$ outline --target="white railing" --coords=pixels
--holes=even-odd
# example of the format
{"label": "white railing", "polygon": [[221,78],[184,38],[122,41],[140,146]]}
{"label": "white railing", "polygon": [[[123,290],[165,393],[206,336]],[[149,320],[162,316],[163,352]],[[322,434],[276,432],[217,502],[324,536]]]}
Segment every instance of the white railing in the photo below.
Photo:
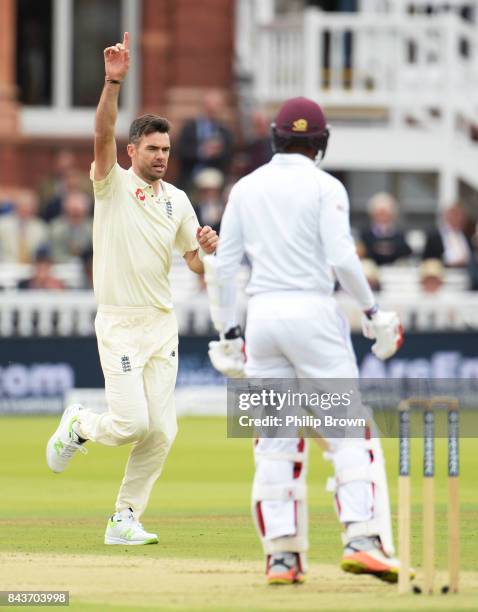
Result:
{"label": "white railing", "polygon": [[[90,336],[94,334],[94,319],[98,308],[92,291],[22,291],[8,290],[1,293],[0,308],[0,337],[18,336],[23,337],[37,336],[41,337],[56,336],[62,337],[75,336]],[[206,334],[212,331],[206,293],[197,291],[189,296],[184,293],[175,300],[175,310],[180,331],[184,334]]]}
{"label": "white railing", "polygon": [[38,291],[34,290],[22,291],[8,290],[1,293],[0,310],[0,337],[15,336],[25,337],[34,336],[49,336],[53,335],[64,336],[90,336],[93,332],[93,322],[96,311],[96,304],[93,293],[89,291]]}
{"label": "white railing", "polygon": [[[427,294],[415,292],[401,293],[384,292],[378,296],[381,308],[385,310],[396,310],[407,333],[413,331],[419,332],[450,331],[462,332],[471,331],[476,332],[478,328],[478,295],[471,293],[461,295],[454,292],[443,291],[437,294]],[[361,314],[354,301],[349,296],[341,295],[338,300],[342,311],[346,316],[353,331],[361,331]]]}
{"label": "white railing", "polygon": [[358,7],[359,11],[366,11],[374,13],[391,13],[414,14],[436,14],[446,12],[454,12],[460,16],[465,8],[470,18],[478,18],[478,0],[448,0],[444,1],[440,0],[358,0]]}
{"label": "white railing", "polygon": [[[28,279],[32,276],[34,268],[32,264],[25,264],[0,262],[0,287],[4,289],[15,289],[20,281]],[[53,275],[64,283],[67,288],[74,289],[80,289],[84,284],[84,275],[83,268],[80,261],[73,261],[73,262],[62,264],[57,264],[53,266],[52,271]]]}
{"label": "white railing", "polygon": [[[417,268],[406,266],[393,266],[380,269],[382,289],[379,298],[382,308],[398,310],[407,330],[457,330],[478,329],[478,294],[466,290],[468,280],[464,271],[448,270],[444,288],[438,293],[430,296],[420,291]],[[97,308],[93,293],[89,291],[7,291],[2,292],[0,302],[0,337],[90,336],[94,334],[93,323]],[[208,300],[206,292],[190,287],[188,292],[184,286],[182,291],[173,291],[173,298],[180,334],[204,335],[214,333],[210,319]],[[353,300],[340,292],[337,297],[341,308],[346,314],[354,330],[360,330],[360,312]],[[246,301],[243,291],[239,291],[239,310],[244,317]],[[248,269],[244,267],[239,276],[239,285],[243,287],[248,275]]]}
{"label": "white railing", "polygon": [[296,95],[307,95],[327,106],[347,108],[355,106],[383,110],[386,118],[397,118],[413,108],[420,119],[454,121],[454,112],[472,122],[478,121],[478,72],[477,25],[465,21],[452,12],[433,15],[395,13],[391,14],[356,13],[326,14],[314,9],[307,9],[302,16],[286,17],[268,24],[258,25],[258,54],[254,66],[255,94],[261,103],[275,103]]}

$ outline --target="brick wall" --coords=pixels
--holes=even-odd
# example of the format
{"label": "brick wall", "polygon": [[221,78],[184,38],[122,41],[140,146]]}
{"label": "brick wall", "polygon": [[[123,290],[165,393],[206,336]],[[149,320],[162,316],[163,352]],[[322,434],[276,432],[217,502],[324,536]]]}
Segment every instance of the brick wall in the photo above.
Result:
{"label": "brick wall", "polygon": [[166,0],[143,0],[142,79],[143,112],[156,112],[166,115],[177,128],[184,119],[198,113],[205,89],[215,88],[225,92],[228,105],[225,115],[226,120],[232,121],[234,105],[233,86],[234,0],[177,0],[173,3]]}
{"label": "brick wall", "polygon": [[[60,149],[69,149],[74,153],[78,163],[78,169],[88,173],[93,157],[93,138],[74,139],[62,138],[37,138],[19,138],[13,139],[9,142],[2,142],[0,149],[0,186],[7,187],[27,187],[36,188],[42,181],[52,173],[55,158]],[[121,164],[128,167],[128,160],[125,142],[118,142],[118,159]]]}
{"label": "brick wall", "polygon": [[[169,118],[173,124],[173,139],[185,119],[198,114],[203,94],[208,88],[215,88],[224,92],[228,104],[223,117],[233,128],[235,123],[235,102],[233,88],[234,0],[142,0],[141,31],[139,45],[141,73],[140,78],[140,112],[156,112]],[[55,154],[61,148],[70,148],[77,154],[80,168],[87,171],[91,162],[93,145],[92,137],[76,138],[33,138],[12,132],[3,136],[0,148],[0,186],[23,186],[34,187],[50,172]],[[118,147],[120,164],[128,165],[124,142],[119,142]],[[167,180],[175,180],[175,162],[172,158]],[[7,0],[13,7],[14,0]]]}

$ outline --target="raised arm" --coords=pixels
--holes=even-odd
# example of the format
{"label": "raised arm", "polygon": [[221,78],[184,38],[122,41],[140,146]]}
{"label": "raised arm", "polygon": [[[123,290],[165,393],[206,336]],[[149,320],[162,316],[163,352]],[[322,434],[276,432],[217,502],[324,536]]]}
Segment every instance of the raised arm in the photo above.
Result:
{"label": "raised arm", "polygon": [[96,112],[95,125],[94,155],[95,159],[95,180],[100,180],[106,177],[116,161],[115,127],[118,108],[118,101],[121,84],[126,76],[129,65],[129,34],[125,31],[123,42],[107,48],[104,51],[105,75],[105,83]]}

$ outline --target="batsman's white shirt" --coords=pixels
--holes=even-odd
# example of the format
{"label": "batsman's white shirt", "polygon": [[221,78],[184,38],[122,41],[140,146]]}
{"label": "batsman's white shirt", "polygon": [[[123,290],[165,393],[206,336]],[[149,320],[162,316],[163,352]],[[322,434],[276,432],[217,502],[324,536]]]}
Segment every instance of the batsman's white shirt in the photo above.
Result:
{"label": "batsman's white shirt", "polygon": [[169,183],[161,181],[162,190],[159,196],[154,195],[153,187],[134,174],[131,168],[127,171],[116,163],[105,178],[98,181],[94,180],[94,163],[91,170],[91,177],[94,186],[95,204],[93,232],[93,275],[95,296],[99,304],[122,306],[151,306],[170,311],[172,306],[168,276],[171,265],[173,247],[181,254],[198,249],[196,230],[199,226],[195,212],[186,194]]}
{"label": "batsman's white shirt", "polygon": [[[245,253],[253,268],[247,291],[250,296],[246,332],[246,375],[251,378],[299,378],[317,381],[318,390],[323,391],[328,379],[356,379],[358,372],[347,323],[338,311],[333,295],[335,273],[364,309],[375,303],[357,257],[349,223],[349,203],[345,189],[339,181],[316,167],[313,161],[301,154],[276,154],[270,162],[239,181],[233,189],[223,218],[215,266],[220,287],[229,285]],[[297,451],[300,447],[299,439],[261,438],[255,447],[256,471],[253,490],[253,506],[256,522],[266,555],[287,551],[305,553],[308,545],[305,490],[305,449],[302,455],[302,469],[296,474]],[[356,523],[363,525],[376,518],[382,526],[379,532],[381,537],[390,533],[388,495],[382,481],[379,496],[368,479],[361,479],[370,468],[371,456],[363,439],[338,437],[327,439],[338,481],[353,468],[360,473],[356,480],[342,484],[335,492],[339,520],[345,525]],[[223,291],[219,298],[228,301],[228,291]],[[390,536],[386,541],[393,550]]]}
{"label": "batsman's white shirt", "polygon": [[252,275],[246,292],[250,295],[271,291],[289,290],[310,291],[329,296],[333,294],[334,282],[331,266],[338,265],[356,251],[349,225],[349,201],[344,187],[337,179],[317,168],[312,160],[300,154],[276,154],[270,162],[239,181],[233,188],[222,220],[218,255],[219,275],[229,275],[237,269],[245,252],[252,266]]}
{"label": "batsman's white shirt", "polygon": [[[251,378],[303,378],[321,381],[334,378],[358,378],[358,372],[347,323],[338,311],[333,295],[334,287],[333,268],[349,270],[349,277],[356,280],[358,302],[366,306],[374,302],[358,261],[349,223],[349,202],[345,189],[338,180],[316,167],[313,161],[301,154],[276,154],[270,162],[239,181],[232,190],[223,218],[215,267],[220,285],[228,287],[245,253],[253,266],[247,292],[250,296],[246,332],[246,375]],[[257,515],[256,522],[266,555],[284,551],[304,553],[308,546],[305,497],[298,492],[303,483],[295,474],[293,461],[286,458],[296,456],[299,440],[262,438],[255,447],[256,471],[253,491],[254,511]],[[371,520],[373,501],[370,482],[350,482],[337,493],[339,520],[344,523]],[[337,473],[350,464],[368,467],[370,458],[363,448],[363,440],[344,439],[328,439]],[[284,500],[270,494],[271,488],[283,492]],[[286,499],[286,491],[296,491],[292,499]],[[222,301],[227,301],[228,291],[221,293]]]}

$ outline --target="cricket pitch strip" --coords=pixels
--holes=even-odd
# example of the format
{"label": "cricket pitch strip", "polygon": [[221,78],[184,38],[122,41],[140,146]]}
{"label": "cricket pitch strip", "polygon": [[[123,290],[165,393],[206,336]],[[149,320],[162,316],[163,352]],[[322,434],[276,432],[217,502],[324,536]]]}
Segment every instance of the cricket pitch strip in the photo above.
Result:
{"label": "cricket pitch strip", "polygon": [[[1,589],[24,590],[66,590],[70,592],[70,609],[85,610],[227,610],[373,610],[475,610],[478,593],[478,572],[463,572],[462,581],[463,589],[459,595],[412,595],[398,596],[394,586],[384,584],[371,577],[343,574],[337,566],[313,564],[310,568],[307,581],[304,585],[289,587],[270,587],[265,584],[263,564],[259,562],[166,558],[158,559],[146,558],[136,549],[125,552],[125,557],[102,555],[79,555],[0,552]],[[439,571],[439,580],[446,580],[446,571]]]}

